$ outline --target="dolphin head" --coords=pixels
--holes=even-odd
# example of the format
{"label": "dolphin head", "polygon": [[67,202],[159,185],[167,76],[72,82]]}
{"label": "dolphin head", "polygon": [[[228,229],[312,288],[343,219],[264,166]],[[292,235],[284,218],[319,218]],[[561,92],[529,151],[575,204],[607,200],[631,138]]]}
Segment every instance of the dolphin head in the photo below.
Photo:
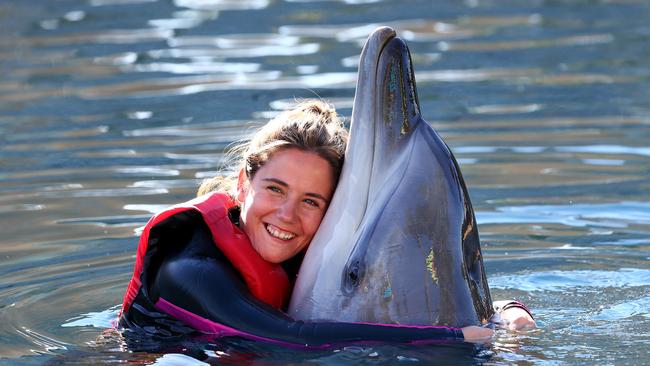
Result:
{"label": "dolphin head", "polygon": [[288,313],[298,319],[462,326],[483,323],[492,315],[490,295],[484,271],[476,223],[466,187],[453,154],[439,136],[421,116],[410,53],[405,42],[397,37],[392,28],[382,27],[371,34],[361,54],[348,148],[338,186],[327,213],[306,254],[296,282]]}

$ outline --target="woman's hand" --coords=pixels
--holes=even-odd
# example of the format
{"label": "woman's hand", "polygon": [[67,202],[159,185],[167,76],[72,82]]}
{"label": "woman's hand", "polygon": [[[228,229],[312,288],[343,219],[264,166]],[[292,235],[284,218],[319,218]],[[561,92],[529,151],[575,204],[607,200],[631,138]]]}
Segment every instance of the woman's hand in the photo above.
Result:
{"label": "woman's hand", "polygon": [[518,302],[506,300],[507,301],[496,301],[493,305],[495,309],[500,316],[500,325],[507,329],[516,331],[532,329],[536,327],[536,323],[529,311],[525,307],[524,305]]}
{"label": "woman's hand", "polygon": [[466,342],[480,343],[485,342],[490,340],[494,334],[494,331],[490,329],[477,326],[468,326],[461,329],[463,333],[464,338]]}
{"label": "woman's hand", "polygon": [[501,314],[501,318],[504,326],[508,329],[517,331],[518,330],[523,330],[532,329],[536,327],[536,323],[534,319],[524,310],[520,308],[513,308],[515,307],[504,310]]}

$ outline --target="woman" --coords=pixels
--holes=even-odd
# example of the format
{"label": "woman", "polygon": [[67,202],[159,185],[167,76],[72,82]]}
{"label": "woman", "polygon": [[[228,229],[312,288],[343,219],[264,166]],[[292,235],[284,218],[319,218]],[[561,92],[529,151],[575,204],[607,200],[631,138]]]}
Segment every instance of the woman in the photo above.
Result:
{"label": "woman", "polygon": [[[220,335],[233,335],[291,344],[315,346],[354,341],[418,341],[479,340],[491,336],[491,330],[474,326],[463,328],[295,321],[282,312],[286,305],[290,290],[290,278],[296,274],[303,252],[311,241],[327,209],[341,170],[348,133],[333,109],[321,101],[312,101],[303,103],[275,118],[257,132],[242,154],[242,162],[236,180],[209,181],[200,188],[198,198],[158,214],[147,224],[140,241],[134,274],[126,293],[120,318],[121,325],[130,329],[162,336],[173,336],[198,330],[204,333]],[[503,308],[528,313],[518,302],[508,302]],[[230,184],[232,194],[223,193]]]}

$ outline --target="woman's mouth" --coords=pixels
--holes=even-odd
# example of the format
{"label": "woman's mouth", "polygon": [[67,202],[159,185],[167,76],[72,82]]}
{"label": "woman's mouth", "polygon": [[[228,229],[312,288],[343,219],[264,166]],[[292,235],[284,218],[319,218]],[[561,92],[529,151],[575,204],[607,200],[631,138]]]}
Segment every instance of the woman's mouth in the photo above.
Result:
{"label": "woman's mouth", "polygon": [[271,224],[266,224],[265,227],[267,232],[272,236],[279,239],[284,240],[288,240],[292,239],[297,235],[295,234],[290,232],[284,231]]}

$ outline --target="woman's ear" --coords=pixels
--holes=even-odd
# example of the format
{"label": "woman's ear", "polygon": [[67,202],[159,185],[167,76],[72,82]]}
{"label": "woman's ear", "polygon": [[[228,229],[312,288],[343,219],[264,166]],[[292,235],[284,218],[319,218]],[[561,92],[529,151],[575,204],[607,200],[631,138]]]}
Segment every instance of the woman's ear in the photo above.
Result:
{"label": "woman's ear", "polygon": [[249,180],[246,173],[245,168],[242,168],[239,173],[238,175],[237,188],[237,199],[241,204],[245,201],[248,190],[249,184]]}

